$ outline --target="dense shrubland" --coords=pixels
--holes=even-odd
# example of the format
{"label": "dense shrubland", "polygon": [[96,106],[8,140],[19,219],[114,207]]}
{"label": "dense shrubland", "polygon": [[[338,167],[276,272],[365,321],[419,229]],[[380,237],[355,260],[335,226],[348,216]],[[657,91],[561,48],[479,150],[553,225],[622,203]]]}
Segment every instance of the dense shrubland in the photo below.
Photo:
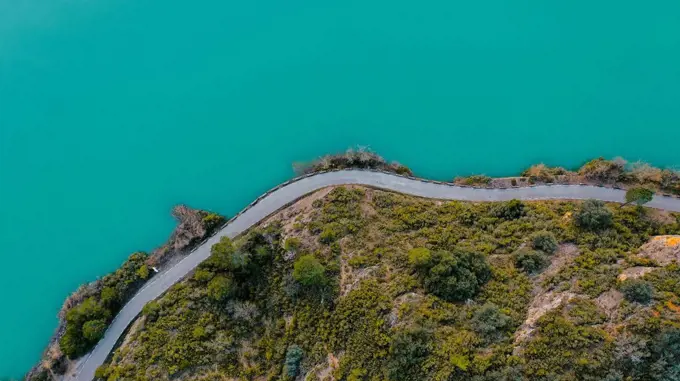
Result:
{"label": "dense shrubland", "polygon": [[[626,268],[639,264],[633,253],[654,234],[680,234],[680,217],[672,214],[662,219],[644,208],[568,201],[481,203],[431,201],[360,187],[338,187],[302,207],[294,205],[233,242],[225,238],[212,248],[212,255],[188,279],[172,287],[165,296],[145,306],[144,312],[110,362],[98,370],[99,378],[109,380],[224,380],[229,379],[336,380],[670,380],[677,376],[680,357],[680,269],[676,264],[660,267],[637,280],[619,281],[617,276]],[[526,340],[517,340],[516,333],[525,322],[537,290],[574,295],[538,318]],[[578,247],[577,255],[549,272],[545,269],[561,254],[560,244]],[[623,296],[613,312],[604,310],[597,297],[620,290]]]}

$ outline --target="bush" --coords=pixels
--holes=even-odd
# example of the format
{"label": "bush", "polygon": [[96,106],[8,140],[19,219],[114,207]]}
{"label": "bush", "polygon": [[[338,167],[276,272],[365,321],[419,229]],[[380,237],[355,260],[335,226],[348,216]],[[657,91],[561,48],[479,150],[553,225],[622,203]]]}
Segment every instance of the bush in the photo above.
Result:
{"label": "bush", "polygon": [[426,248],[413,248],[408,253],[408,259],[410,265],[417,268],[422,267],[427,267],[430,263],[432,259],[432,255],[430,250]]}
{"label": "bush", "polygon": [[107,326],[106,320],[102,319],[96,320],[91,320],[84,323],[83,328],[83,335],[88,341],[93,342],[97,342],[104,334],[106,330]]}
{"label": "bush", "polygon": [[627,279],[621,283],[620,290],[624,295],[627,300],[631,302],[636,302],[644,304],[648,303],[651,299],[653,295],[653,289],[650,283],[642,280],[636,279]]}
{"label": "bush", "polygon": [[613,221],[613,213],[605,206],[604,202],[597,200],[585,200],[575,217],[575,222],[577,226],[589,230],[600,230],[605,229],[611,226]]}
{"label": "bush", "polygon": [[491,184],[492,178],[488,176],[484,175],[472,175],[467,177],[457,177],[454,179],[454,183],[462,185],[477,186],[485,186]]}
{"label": "bush", "polygon": [[520,201],[515,199],[510,201],[501,203],[496,206],[493,213],[496,217],[501,218],[508,221],[514,220],[520,218],[525,215],[525,205]]}
{"label": "bush", "polygon": [[626,162],[622,159],[607,160],[601,157],[588,162],[579,169],[579,174],[591,180],[603,181],[604,182],[619,181],[625,173]]}
{"label": "bush", "polygon": [[305,286],[320,286],[326,283],[325,268],[313,255],[304,255],[297,259],[294,264],[293,278],[301,284]]}
{"label": "bush", "polygon": [[234,289],[234,284],[233,280],[229,277],[220,275],[213,278],[208,284],[208,295],[212,298],[217,301],[221,301],[226,299],[233,293]]}
{"label": "bush", "polygon": [[432,253],[430,260],[415,268],[420,274],[427,291],[449,301],[462,301],[470,298],[476,294],[481,286],[489,280],[491,273],[490,268],[484,256],[480,254],[461,250],[457,250],[453,252],[439,251]]}
{"label": "bush", "polygon": [[342,169],[355,168],[372,169],[383,170],[403,175],[412,175],[411,170],[407,167],[396,162],[389,163],[383,158],[366,147],[357,147],[356,149],[350,148],[344,153],[324,156],[310,163],[294,163],[293,166],[295,172],[300,175],[323,171]]}
{"label": "bush", "polygon": [[497,334],[499,332],[506,328],[508,328],[511,322],[511,318],[505,314],[493,303],[486,303],[475,312],[471,321],[471,326],[474,331],[488,338],[494,338]]}
{"label": "bush", "polygon": [[526,249],[521,249],[514,254],[514,258],[515,266],[530,274],[537,272],[544,268],[548,263],[546,256],[542,253],[538,251]]}
{"label": "bush", "polygon": [[546,231],[541,231],[533,234],[530,239],[531,240],[531,244],[534,249],[542,251],[548,254],[553,254],[557,251],[558,247],[558,242],[553,233]]}
{"label": "bush", "polygon": [[389,380],[400,381],[417,381],[423,379],[423,364],[431,352],[430,348],[432,339],[432,332],[419,327],[404,330],[397,332],[390,346],[387,368],[388,368]]}
{"label": "bush", "polygon": [[289,346],[286,353],[285,364],[286,374],[290,377],[295,377],[298,375],[301,361],[304,353],[302,349],[294,344]]}

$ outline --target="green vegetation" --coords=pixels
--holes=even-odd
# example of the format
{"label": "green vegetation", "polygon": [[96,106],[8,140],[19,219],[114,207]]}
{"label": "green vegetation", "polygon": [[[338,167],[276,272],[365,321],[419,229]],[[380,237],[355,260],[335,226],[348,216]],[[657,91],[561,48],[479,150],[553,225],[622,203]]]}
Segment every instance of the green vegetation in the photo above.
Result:
{"label": "green vegetation", "polygon": [[649,202],[653,199],[654,193],[652,190],[642,187],[635,187],[628,189],[625,196],[626,204],[634,203],[640,206]]}
{"label": "green vegetation", "polygon": [[350,148],[344,153],[323,156],[312,162],[308,163],[296,163],[293,165],[295,172],[299,175],[331,170],[348,169],[352,168],[367,169],[383,170],[403,175],[412,175],[411,170],[407,167],[396,162],[389,163],[383,158],[366,147],[360,147],[354,149]]}
{"label": "green vegetation", "polygon": [[309,287],[320,286],[326,283],[325,272],[324,266],[312,255],[304,255],[295,261],[293,274],[293,278],[301,284],[305,286],[311,286]]}
{"label": "green vegetation", "polygon": [[491,184],[492,178],[488,176],[484,175],[473,175],[465,177],[456,177],[453,182],[459,185],[478,186],[486,186]]}
{"label": "green vegetation", "polygon": [[[361,187],[337,187],[308,207],[292,207],[233,241],[224,239],[213,247],[211,255],[191,276],[145,307],[139,324],[135,325],[107,364],[98,370],[98,378],[109,381],[136,380],[140,381],[253,379],[310,380],[432,380],[443,381],[542,380],[546,381],[601,380],[643,381],[675,379],[680,353],[680,268],[677,264],[657,268],[638,281],[647,285],[628,293],[629,281],[616,281],[622,270],[640,263],[636,250],[656,234],[680,234],[680,216],[671,214],[660,220],[644,208],[621,208],[602,203],[563,201],[480,203],[432,201]],[[519,338],[536,292],[568,295],[537,319],[530,334]],[[598,297],[606,292],[618,294],[619,289],[626,298],[610,311],[602,307]],[[88,303],[82,313],[86,320],[99,320],[99,303]],[[654,292],[645,303],[640,300],[647,286]],[[88,335],[97,336],[97,323],[88,324]],[[111,294],[105,303],[116,303]]]}
{"label": "green vegetation", "polygon": [[586,200],[577,214],[575,220],[577,225],[585,229],[595,231],[605,229],[611,226],[613,215],[611,211],[606,207],[604,202],[597,200]]}
{"label": "green vegetation", "polygon": [[645,304],[649,302],[652,298],[653,294],[653,289],[650,283],[642,280],[636,279],[628,279],[623,281],[620,287],[621,292],[622,292],[627,300],[631,302],[636,302]]}
{"label": "green vegetation", "polygon": [[548,254],[554,254],[558,247],[558,242],[554,234],[550,232],[546,231],[542,231],[535,233],[530,237],[531,241],[531,244],[534,249],[542,251]]}
{"label": "green vegetation", "polygon": [[65,316],[66,324],[65,331],[59,342],[62,352],[70,358],[78,357],[91,349],[103,335],[109,323],[122,306],[123,302],[129,299],[149,277],[149,272],[145,261],[147,257],[145,253],[133,253],[118,270],[102,279],[102,288],[68,311]]}
{"label": "green vegetation", "polygon": [[548,167],[543,164],[535,165],[524,171],[521,175],[529,179],[529,183],[541,182],[550,183],[560,181],[572,183],[585,182],[603,184],[623,184],[635,188],[640,188],[672,194],[680,194],[680,171],[672,169],[660,169],[641,162],[629,163],[620,158],[609,160],[600,157],[586,163],[576,171],[568,171],[561,167]]}

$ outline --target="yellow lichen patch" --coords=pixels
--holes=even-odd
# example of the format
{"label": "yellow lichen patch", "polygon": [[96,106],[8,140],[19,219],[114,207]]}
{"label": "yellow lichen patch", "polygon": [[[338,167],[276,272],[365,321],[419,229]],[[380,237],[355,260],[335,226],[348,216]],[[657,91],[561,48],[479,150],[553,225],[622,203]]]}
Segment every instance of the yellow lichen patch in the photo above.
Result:
{"label": "yellow lichen patch", "polygon": [[680,236],[671,236],[666,235],[662,236],[656,236],[652,239],[655,241],[663,241],[666,246],[668,247],[672,247],[679,246],[680,244]]}
{"label": "yellow lichen patch", "polygon": [[667,301],[666,304],[667,307],[671,310],[677,313],[680,313],[680,306],[679,306],[675,304],[671,301]]}
{"label": "yellow lichen patch", "polygon": [[564,220],[570,220],[572,217],[572,212],[566,212],[563,217]]}

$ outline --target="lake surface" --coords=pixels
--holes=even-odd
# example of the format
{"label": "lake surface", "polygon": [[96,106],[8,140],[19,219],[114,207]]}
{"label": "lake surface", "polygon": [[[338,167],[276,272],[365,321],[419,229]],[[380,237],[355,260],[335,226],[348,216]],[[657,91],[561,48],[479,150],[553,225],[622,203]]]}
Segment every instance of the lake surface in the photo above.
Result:
{"label": "lake surface", "polygon": [[360,144],[411,166],[420,175],[442,179],[473,173],[512,175],[534,162],[575,166],[594,156],[622,156],[663,166],[680,165],[680,3],[676,0],[641,1],[529,0],[448,1],[354,1],[268,0],[232,1],[66,0],[60,1],[0,0],[0,237],[2,312],[0,316],[0,377],[19,377],[37,360],[57,321],[55,316],[65,296],[81,284],[116,268],[133,250],[151,250],[165,240],[175,224],[168,213],[177,202],[233,215],[264,191],[292,176],[291,163]]}

